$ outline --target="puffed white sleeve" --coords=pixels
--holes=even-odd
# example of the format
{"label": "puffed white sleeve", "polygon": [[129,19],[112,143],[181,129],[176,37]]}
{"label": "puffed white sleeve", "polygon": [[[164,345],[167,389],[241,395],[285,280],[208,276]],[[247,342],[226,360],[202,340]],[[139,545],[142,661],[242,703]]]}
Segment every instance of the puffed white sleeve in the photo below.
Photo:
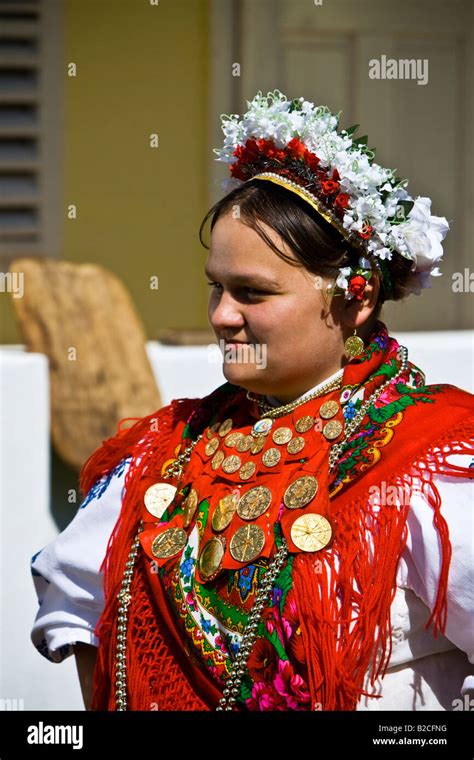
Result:
{"label": "puffed white sleeve", "polygon": [[72,645],[78,641],[98,647],[99,643],[94,631],[104,606],[103,575],[100,571],[110,537],[119,516],[123,495],[124,482],[130,458],[125,458],[109,473],[101,478],[92,486],[71,522],[58,536],[32,557],[31,570],[39,607],[31,632],[31,640],[40,653],[53,662],[61,662],[73,653]]}
{"label": "puffed white sleeve", "polygon": [[[469,662],[474,664],[474,483],[471,479],[434,475],[434,481],[441,498],[441,512],[448,525],[452,554],[447,585],[447,614],[445,636],[459,649],[466,653]],[[441,549],[438,535],[433,523],[433,513],[422,496],[412,499],[408,519],[409,534],[405,555],[407,570],[407,584],[431,611],[434,607],[441,562]],[[453,464],[474,467],[474,459],[467,455],[455,454],[448,458]],[[470,692],[474,686],[474,677],[470,675],[465,679],[461,693]]]}

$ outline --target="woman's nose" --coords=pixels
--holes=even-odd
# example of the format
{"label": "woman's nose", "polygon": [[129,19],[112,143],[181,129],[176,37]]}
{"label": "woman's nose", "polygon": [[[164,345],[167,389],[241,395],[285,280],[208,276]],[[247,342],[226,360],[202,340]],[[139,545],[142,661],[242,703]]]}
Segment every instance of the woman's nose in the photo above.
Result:
{"label": "woman's nose", "polygon": [[223,292],[218,298],[212,297],[209,306],[209,316],[212,327],[217,330],[221,331],[229,327],[239,327],[245,323],[241,305],[234,299],[230,293]]}

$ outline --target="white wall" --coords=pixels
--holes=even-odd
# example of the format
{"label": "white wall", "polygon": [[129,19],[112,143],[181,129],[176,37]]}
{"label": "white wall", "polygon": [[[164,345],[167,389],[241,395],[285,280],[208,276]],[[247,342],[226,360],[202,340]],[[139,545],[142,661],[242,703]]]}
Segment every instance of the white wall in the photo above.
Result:
{"label": "white wall", "polygon": [[33,554],[55,537],[57,531],[50,514],[49,455],[49,391],[47,358],[43,355],[2,347],[0,351],[0,399],[1,406],[0,471],[0,700],[19,700],[25,710],[44,709],[78,710],[83,707],[73,658],[60,665],[51,663],[36,652],[30,640],[30,631],[37,609],[37,602],[30,572],[30,560]]}

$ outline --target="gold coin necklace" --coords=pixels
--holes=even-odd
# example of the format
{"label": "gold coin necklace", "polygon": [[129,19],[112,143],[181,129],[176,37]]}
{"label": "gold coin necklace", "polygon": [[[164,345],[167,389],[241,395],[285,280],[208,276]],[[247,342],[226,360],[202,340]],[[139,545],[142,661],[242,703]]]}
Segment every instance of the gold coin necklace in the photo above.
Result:
{"label": "gold coin necklace", "polygon": [[[263,611],[270,601],[274,583],[286,560],[288,549],[286,541],[282,538],[281,543],[268,567],[262,582],[258,590],[243,633],[239,649],[216,710],[221,711],[232,711],[240,692],[241,683],[246,671],[246,665],[255,642]],[[140,521],[138,532],[132,544],[126,564],[120,591],[117,596],[119,601],[116,654],[115,661],[116,711],[127,711],[127,681],[126,664],[127,628],[128,608],[132,600],[131,589],[133,570],[138,554],[140,533],[143,529],[143,521]],[[394,377],[390,378],[377,389],[361,407],[358,413],[346,426],[344,438],[341,442],[332,446],[329,457],[330,469],[334,468],[347,445],[351,436],[363,419],[368,409],[378,398],[389,384],[397,380],[408,368],[408,352],[405,346],[401,346],[401,361],[400,368]],[[162,478],[181,477],[185,462],[189,461],[192,450],[202,437],[201,433],[167,469]],[[314,515],[318,534],[324,542],[324,532],[329,528],[318,518],[323,516]],[[314,525],[299,525],[299,532],[302,536],[310,535]],[[262,492],[257,502],[266,500],[265,492]],[[299,498],[306,498],[304,484]],[[305,542],[311,540],[304,537]]]}

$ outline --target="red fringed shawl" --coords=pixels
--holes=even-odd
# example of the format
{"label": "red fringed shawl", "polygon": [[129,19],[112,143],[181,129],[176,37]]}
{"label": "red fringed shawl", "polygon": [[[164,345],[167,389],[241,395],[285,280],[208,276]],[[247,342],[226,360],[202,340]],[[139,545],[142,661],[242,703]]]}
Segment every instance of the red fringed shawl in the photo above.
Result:
{"label": "red fringed shawl", "polygon": [[[337,551],[328,552],[321,572],[314,573],[314,554],[297,553],[293,567],[293,588],[301,622],[301,631],[308,669],[311,706],[321,705],[323,710],[354,710],[364,690],[364,677],[369,671],[372,683],[385,673],[391,654],[390,609],[396,590],[396,569],[406,541],[408,506],[386,507],[377,512],[370,505],[371,486],[402,487],[406,493],[421,489],[431,507],[443,554],[437,596],[428,625],[433,624],[435,636],[445,628],[447,610],[446,593],[451,550],[448,527],[442,515],[440,497],[432,476],[436,473],[453,477],[474,478],[474,470],[449,463],[448,456],[457,453],[474,454],[473,396],[451,385],[434,386],[429,405],[415,403],[386,423],[387,435],[395,424],[396,443],[374,452],[377,463],[353,481],[333,488],[330,509]],[[133,456],[125,481],[125,494],[121,514],[110,539],[104,564],[106,605],[96,631],[100,641],[94,680],[93,710],[115,710],[114,670],[117,597],[130,547],[137,532],[143,488],[141,477],[159,478],[170,459],[177,455],[185,426],[195,409],[207,425],[205,408],[218,391],[205,399],[180,399],[104,442],[85,464],[81,473],[81,490],[85,495],[99,477],[111,470],[124,456]],[[129,609],[127,666],[128,682],[128,710],[214,710],[222,693],[184,648],[184,641],[157,579],[150,570],[150,563],[137,561],[132,587],[132,603]]]}

